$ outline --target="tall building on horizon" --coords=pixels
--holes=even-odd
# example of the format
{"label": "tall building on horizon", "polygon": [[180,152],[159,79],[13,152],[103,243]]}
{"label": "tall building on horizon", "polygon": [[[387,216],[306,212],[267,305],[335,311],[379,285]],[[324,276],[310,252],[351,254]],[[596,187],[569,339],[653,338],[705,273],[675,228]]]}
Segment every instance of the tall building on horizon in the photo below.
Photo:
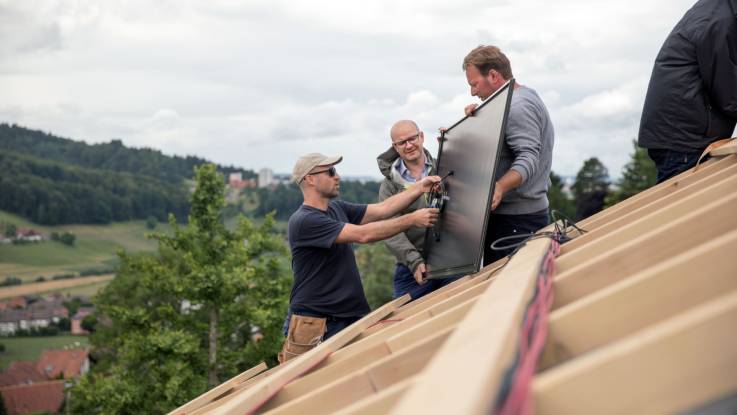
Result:
{"label": "tall building on horizon", "polygon": [[263,168],[259,171],[258,186],[260,188],[264,188],[269,186],[274,183],[274,174],[272,170],[268,168]]}

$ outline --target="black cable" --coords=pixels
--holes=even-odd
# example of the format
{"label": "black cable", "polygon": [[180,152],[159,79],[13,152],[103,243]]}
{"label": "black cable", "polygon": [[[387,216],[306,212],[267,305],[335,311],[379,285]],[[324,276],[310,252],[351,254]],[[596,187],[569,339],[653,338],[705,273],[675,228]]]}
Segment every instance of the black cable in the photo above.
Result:
{"label": "black cable", "polygon": [[[553,209],[550,213],[552,219],[555,225],[557,231],[560,231],[563,235],[567,234],[567,228],[572,227],[576,230],[581,234],[585,233],[588,231],[581,228],[572,220],[567,216],[561,212],[557,210]],[[561,230],[558,224],[560,218],[562,219],[563,225],[563,229]]]}
{"label": "black cable", "polygon": [[[490,249],[496,251],[505,251],[514,248],[512,252],[506,256],[510,259],[529,241],[541,238],[550,238],[561,244],[573,239],[568,236],[568,228],[571,227],[576,230],[581,234],[588,232],[588,231],[577,226],[576,223],[564,214],[556,210],[551,210],[551,216],[554,222],[555,231],[548,231],[531,234],[520,234],[503,237],[496,240],[490,245]],[[518,242],[510,243],[506,245],[499,246],[500,242],[514,241],[519,240]],[[563,226],[558,225],[559,219],[562,219]]]}

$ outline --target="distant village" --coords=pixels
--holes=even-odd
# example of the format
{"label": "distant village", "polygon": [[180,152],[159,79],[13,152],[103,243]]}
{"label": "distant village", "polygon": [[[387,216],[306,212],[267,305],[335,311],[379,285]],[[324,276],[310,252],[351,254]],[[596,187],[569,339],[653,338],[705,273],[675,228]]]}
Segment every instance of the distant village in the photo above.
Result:
{"label": "distant village", "polygon": [[[0,302],[0,336],[13,336],[21,334],[25,335],[38,333],[53,334],[49,329],[54,327],[62,331],[68,331],[75,335],[86,335],[90,333],[82,327],[82,320],[95,311],[90,298],[83,296],[65,297],[60,294],[55,294],[49,297],[31,296],[17,297]],[[78,304],[78,307],[71,307],[70,304]],[[70,316],[70,308],[75,312]]]}
{"label": "distant village", "polygon": [[[70,381],[88,372],[90,364],[88,348],[79,346],[61,350],[43,350],[39,359],[35,361],[16,361],[11,363],[8,368],[0,373],[0,395],[7,414],[31,413],[58,413],[63,408],[65,397],[65,388],[71,386]],[[14,298],[0,302],[0,336],[12,336],[22,334],[48,334],[50,328],[64,328],[73,334],[82,336],[90,333],[84,327],[83,319],[94,312],[89,298],[79,296],[70,298],[57,294],[48,297],[30,296]],[[74,314],[70,317],[70,308],[74,310]]]}
{"label": "distant village", "polygon": [[0,237],[0,244],[6,244],[23,242],[30,243],[36,242],[40,242],[46,239],[41,233],[33,229],[29,228],[17,228],[13,234],[8,234],[8,232],[1,236]]}
{"label": "distant village", "polygon": [[[243,176],[242,172],[234,172],[229,175],[228,185],[230,189],[236,189],[240,190],[248,188],[254,189],[257,188],[272,188],[282,184],[287,185],[291,183],[291,174],[279,173],[274,173],[272,169],[268,168],[259,169],[258,178],[243,180]],[[362,176],[342,176],[344,180],[356,181],[364,183],[368,181],[378,181],[378,177]]]}

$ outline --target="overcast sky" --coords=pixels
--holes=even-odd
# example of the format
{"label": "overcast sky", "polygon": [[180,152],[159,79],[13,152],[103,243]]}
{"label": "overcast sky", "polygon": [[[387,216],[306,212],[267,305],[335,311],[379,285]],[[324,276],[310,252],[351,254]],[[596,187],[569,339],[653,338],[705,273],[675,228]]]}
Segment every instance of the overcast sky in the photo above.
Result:
{"label": "overcast sky", "polygon": [[459,0],[439,2],[389,0],[355,1],[102,1],[0,1],[0,120],[91,143],[119,138],[129,146],[158,148],[167,154],[196,155],[221,163],[256,169],[268,166],[277,172],[289,172],[299,154],[315,151],[345,156],[339,170],[344,175],[380,176],[374,158],[388,147],[390,126],[396,119],[413,118],[427,134],[426,146],[435,154],[437,129],[461,119],[463,106],[473,102],[461,65],[464,56],[478,44],[496,44],[509,56],[516,80],[539,91],[550,112],[556,132],[553,170],[564,175],[575,175],[585,159],[596,155],[616,178],[632,149],[654,58],[668,33],[695,0],[556,0]]}

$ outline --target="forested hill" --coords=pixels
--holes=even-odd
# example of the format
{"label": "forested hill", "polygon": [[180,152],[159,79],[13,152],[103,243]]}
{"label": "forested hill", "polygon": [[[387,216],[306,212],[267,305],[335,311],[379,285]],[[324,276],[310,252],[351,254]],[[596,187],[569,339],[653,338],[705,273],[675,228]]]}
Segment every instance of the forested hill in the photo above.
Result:
{"label": "forested hill", "polygon": [[[171,183],[179,184],[184,179],[193,178],[193,167],[207,162],[207,160],[191,156],[184,157],[163,155],[160,151],[146,148],[139,149],[125,147],[120,140],[113,140],[109,143],[91,144],[55,136],[41,131],[28,129],[20,126],[0,123],[0,151],[9,151],[73,165],[90,168],[146,175]],[[226,174],[239,169],[232,167],[218,166],[218,170]],[[243,174],[244,179],[258,177],[253,171],[245,170]]]}
{"label": "forested hill", "polygon": [[[174,213],[179,220],[186,220],[188,209],[188,191],[185,180],[193,177],[193,167],[207,161],[196,157],[177,157],[167,156],[156,150],[127,148],[117,139],[109,143],[90,145],[14,125],[0,124],[0,209],[18,214],[40,224],[98,223],[155,217],[163,221],[169,213]],[[235,168],[218,166],[219,170],[227,174]],[[257,176],[251,171],[244,171],[244,178]]]}

